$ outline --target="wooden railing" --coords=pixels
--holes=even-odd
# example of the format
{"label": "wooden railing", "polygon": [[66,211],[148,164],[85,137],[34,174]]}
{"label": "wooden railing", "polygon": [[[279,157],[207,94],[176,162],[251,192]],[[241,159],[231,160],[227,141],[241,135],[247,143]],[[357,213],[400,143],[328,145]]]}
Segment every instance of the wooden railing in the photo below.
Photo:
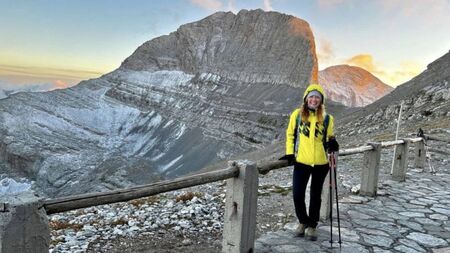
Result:
{"label": "wooden railing", "polygon": [[[82,208],[131,200],[189,187],[223,180],[227,180],[227,185],[222,248],[223,252],[253,252],[256,223],[256,213],[258,189],[258,174],[266,174],[273,170],[289,166],[287,162],[278,160],[258,165],[251,161],[239,161],[229,162],[228,168],[160,182],[107,192],[98,192],[44,200],[42,205],[47,215]],[[338,156],[346,156],[360,153],[364,153],[364,164],[362,168],[360,195],[375,196],[377,192],[378,179],[381,149],[387,147],[395,146],[396,149],[392,177],[395,181],[405,181],[408,156],[408,149],[411,144],[415,144],[415,155],[414,166],[423,168],[425,164],[425,155],[424,140],[420,137],[400,140],[374,143],[354,148],[344,149],[339,152]],[[327,214],[330,207],[327,203],[329,191],[324,188],[321,214]]]}

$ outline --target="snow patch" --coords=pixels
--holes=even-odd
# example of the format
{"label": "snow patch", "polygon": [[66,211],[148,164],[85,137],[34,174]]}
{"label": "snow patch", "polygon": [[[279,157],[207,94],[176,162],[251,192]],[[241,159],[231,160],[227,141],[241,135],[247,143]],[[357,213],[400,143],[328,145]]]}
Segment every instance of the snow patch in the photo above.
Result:
{"label": "snow patch", "polygon": [[146,87],[152,86],[159,87],[169,88],[179,86],[186,86],[189,82],[195,75],[187,74],[181,71],[173,71],[163,70],[154,72],[144,71],[121,70],[111,74],[112,78],[117,78],[126,82],[140,85]]}
{"label": "snow patch", "polygon": [[179,156],[167,164],[160,167],[160,172],[164,172],[165,171],[172,166],[179,160],[184,156],[182,155]]}
{"label": "snow patch", "polygon": [[216,82],[216,83],[220,81],[221,77],[218,75],[210,73],[202,73],[199,78],[199,79],[203,81],[207,81]]}
{"label": "snow patch", "polygon": [[12,194],[29,191],[31,187],[30,183],[26,181],[20,182],[18,182],[11,178],[6,177],[1,180],[0,181],[0,194]]}
{"label": "snow patch", "polygon": [[173,123],[173,122],[172,118],[171,120],[167,121],[165,125],[164,124],[163,129],[168,127],[169,125]]}

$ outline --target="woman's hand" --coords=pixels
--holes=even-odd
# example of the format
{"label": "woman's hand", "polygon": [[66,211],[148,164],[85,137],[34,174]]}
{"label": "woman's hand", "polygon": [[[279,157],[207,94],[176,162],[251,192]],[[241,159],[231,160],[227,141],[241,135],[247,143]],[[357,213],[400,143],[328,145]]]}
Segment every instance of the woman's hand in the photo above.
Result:
{"label": "woman's hand", "polygon": [[339,145],[335,138],[333,137],[331,137],[327,144],[327,149],[329,154],[330,153],[339,151]]}
{"label": "woman's hand", "polygon": [[277,160],[286,160],[288,161],[288,165],[292,165],[294,164],[295,158],[294,154],[288,154],[290,155],[285,155]]}

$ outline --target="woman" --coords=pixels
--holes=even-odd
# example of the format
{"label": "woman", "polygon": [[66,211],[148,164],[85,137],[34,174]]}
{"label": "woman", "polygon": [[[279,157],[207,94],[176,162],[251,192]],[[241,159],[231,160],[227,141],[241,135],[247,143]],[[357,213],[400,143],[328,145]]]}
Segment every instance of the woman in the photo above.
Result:
{"label": "woman", "polygon": [[[286,131],[286,155],[280,159],[288,160],[290,165],[294,164],[293,181],[293,193],[296,215],[300,223],[297,228],[296,232],[296,236],[302,237],[306,236],[310,240],[317,240],[317,233],[316,228],[319,220],[321,201],[321,194],[324,181],[329,169],[326,149],[330,152],[338,151],[339,146],[334,136],[334,120],[332,116],[326,114],[324,105],[325,95],[323,88],[317,84],[312,84],[304,91],[303,103],[301,107],[297,109],[291,114],[288,127]],[[312,178],[311,184],[310,195],[309,215],[306,213],[305,196],[306,187],[310,177]]]}

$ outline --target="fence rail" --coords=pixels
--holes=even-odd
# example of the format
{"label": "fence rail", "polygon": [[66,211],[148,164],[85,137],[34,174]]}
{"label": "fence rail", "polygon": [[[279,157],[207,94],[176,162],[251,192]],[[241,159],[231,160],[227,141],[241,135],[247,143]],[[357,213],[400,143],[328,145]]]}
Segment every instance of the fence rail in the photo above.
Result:
{"label": "fence rail", "polygon": [[[253,252],[256,218],[256,201],[258,193],[258,174],[266,174],[273,170],[289,166],[288,162],[276,160],[261,164],[256,164],[250,161],[229,162],[228,168],[160,182],[123,189],[105,192],[98,192],[58,198],[41,200],[33,200],[36,205],[32,205],[28,202],[21,204],[28,209],[36,209],[35,212],[41,214],[44,208],[46,215],[82,208],[131,200],[198,185],[210,183],[222,180],[227,180],[227,188],[224,225],[223,244],[223,252]],[[394,180],[404,181],[406,176],[409,145],[414,144],[415,148],[414,157],[414,166],[424,168],[426,158],[425,141],[421,137],[374,143],[353,148],[343,149],[339,152],[338,156],[346,156],[360,153],[364,153],[361,180],[361,195],[375,196],[377,191],[379,169],[381,149],[396,146],[392,176]],[[18,235],[15,231],[11,238],[18,238],[22,241],[32,241],[35,245],[24,245],[24,249],[32,248],[37,252],[48,252],[49,239],[48,222],[42,226],[47,229],[43,233],[48,235],[44,236],[39,235],[40,241],[29,238],[37,238],[37,235],[24,232]],[[322,207],[321,214],[328,214],[331,207],[328,201],[330,192],[324,187],[322,198]],[[15,208],[21,205],[0,202],[3,207],[0,212],[10,212],[8,208]],[[432,136],[424,138],[441,141],[450,141],[445,139]],[[9,242],[0,237],[0,249]],[[33,221],[40,224],[47,221],[47,217]],[[18,216],[23,215],[30,215],[22,212],[11,212]],[[22,217],[16,217],[16,220],[26,220]],[[4,224],[9,223],[1,220]]]}
{"label": "fence rail", "polygon": [[44,200],[44,207],[48,215],[51,214],[99,205],[121,202],[154,195],[175,190],[208,183],[231,178],[239,176],[239,169],[235,166],[220,170],[204,173],[172,180],[163,181],[135,187],[105,192],[100,192],[77,195],[53,199]]}

